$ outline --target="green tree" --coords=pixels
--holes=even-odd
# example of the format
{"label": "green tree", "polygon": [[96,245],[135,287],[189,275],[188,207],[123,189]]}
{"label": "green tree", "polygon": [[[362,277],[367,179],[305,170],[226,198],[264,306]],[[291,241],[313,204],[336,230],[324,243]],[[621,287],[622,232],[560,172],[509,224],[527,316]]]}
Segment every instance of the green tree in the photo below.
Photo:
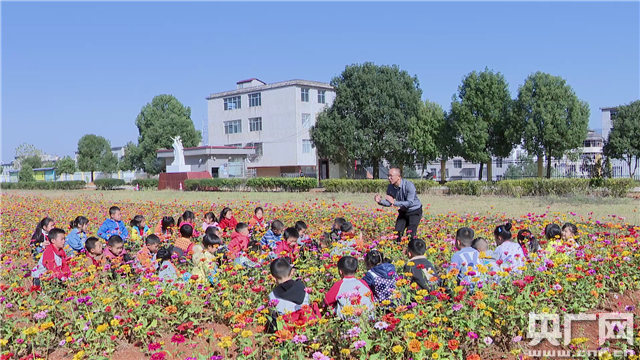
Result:
{"label": "green tree", "polygon": [[434,160],[438,157],[439,153],[436,140],[445,122],[445,114],[440,105],[436,103],[427,100],[420,108],[419,116],[412,118],[409,124],[409,129],[408,134],[410,147],[416,152],[418,161],[422,164],[423,174],[427,163]]}
{"label": "green tree", "polygon": [[130,142],[125,145],[124,150],[124,155],[120,161],[118,165],[120,170],[125,171],[131,171],[137,169],[136,164],[142,163],[140,150],[138,146],[132,142]]}
{"label": "green tree", "polygon": [[440,181],[443,185],[446,181],[446,164],[447,160],[456,156],[461,152],[457,134],[454,126],[453,119],[450,113],[445,113],[443,121],[440,125],[436,139],[436,144],[438,152],[438,157],[440,158],[441,172],[441,177]]}
{"label": "green tree", "polygon": [[547,178],[551,178],[551,158],[560,158],[569,151],[582,146],[588,132],[589,106],[584,102],[579,100],[572,89],[563,78],[540,72],[538,72],[529,76],[519,89],[515,107],[515,115],[517,120],[511,130],[515,133],[521,133],[525,148],[529,154],[537,155],[538,163],[538,176],[543,177],[543,158],[547,159]]}
{"label": "green tree", "polygon": [[41,160],[42,158],[43,152],[35,147],[34,145],[26,143],[21,143],[15,150],[15,154],[14,169],[21,169],[22,161],[27,158],[31,158],[36,157],[40,159],[40,163],[39,168],[42,164]]}
{"label": "green tree", "polygon": [[605,156],[618,159],[625,161],[628,167],[630,177],[633,178],[637,169],[640,156],[640,100],[636,100],[630,104],[618,107],[618,111],[612,116],[612,127],[605,145],[603,149]]}
{"label": "green tree", "polygon": [[33,168],[28,164],[23,164],[25,165],[22,165],[20,170],[18,173],[18,181],[21,182],[31,182],[35,181]]}
{"label": "green tree", "polygon": [[111,173],[115,171],[117,167],[117,158],[111,151],[110,142],[103,137],[91,134],[83,136],[78,143],[78,168],[82,171],[87,171],[91,172],[91,180],[93,183],[95,171],[101,171],[107,173]]}
{"label": "green tree", "polygon": [[[418,117],[421,104],[421,92],[417,78],[411,76],[405,71],[400,70],[398,66],[379,66],[372,63],[365,63],[347,66],[341,75],[332,79],[331,84],[335,89],[336,97],[331,107],[319,116],[315,126],[311,130],[311,138],[320,155],[336,163],[352,162],[352,158],[362,160],[364,165],[372,165],[374,178],[378,178],[380,162],[385,159],[396,167],[414,163],[415,157],[409,146],[407,133],[411,119]],[[332,140],[341,143],[332,145]]]}
{"label": "green tree", "polygon": [[528,155],[518,157],[518,158],[514,164],[509,164],[504,174],[504,179],[518,179],[536,177],[537,173],[537,166],[534,161],[532,156]]}
{"label": "green tree", "polygon": [[26,166],[32,167],[31,168],[31,169],[35,169],[43,167],[43,163],[41,157],[37,155],[31,155],[21,160],[21,167]]}
{"label": "green tree", "polygon": [[201,133],[195,129],[193,122],[190,117],[191,110],[178,101],[174,96],[164,94],[155,96],[152,101],[144,106],[136,119],[136,123],[139,133],[137,149],[126,161],[130,161],[133,168],[141,169],[150,174],[157,174],[164,170],[164,162],[157,159],[156,150],[173,147],[171,137],[180,136],[184,147],[190,147],[197,146],[201,139]]}
{"label": "green tree", "polygon": [[77,168],[74,160],[68,156],[65,157],[57,161],[55,165],[57,174],[61,175],[66,174],[73,174],[75,173]]}
{"label": "green tree", "polygon": [[462,156],[468,161],[480,163],[479,179],[482,179],[483,164],[487,162],[487,179],[492,180],[491,156],[507,157],[513,148],[515,142],[506,130],[510,128],[513,119],[510,115],[512,101],[509,92],[507,83],[502,74],[493,72],[486,68],[481,72],[473,71],[465,77],[458,89],[458,93],[453,97],[451,107],[451,114],[455,131],[459,137],[460,151]]}

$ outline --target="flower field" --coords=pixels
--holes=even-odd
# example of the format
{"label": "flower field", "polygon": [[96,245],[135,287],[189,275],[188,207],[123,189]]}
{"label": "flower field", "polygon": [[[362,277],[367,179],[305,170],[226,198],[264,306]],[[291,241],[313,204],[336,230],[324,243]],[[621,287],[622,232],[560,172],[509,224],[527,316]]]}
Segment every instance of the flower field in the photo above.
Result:
{"label": "flower field", "polygon": [[[598,309],[614,294],[638,293],[640,286],[640,223],[635,219],[612,217],[597,220],[587,214],[565,213],[528,213],[524,207],[520,216],[512,219],[500,214],[466,214],[462,208],[445,213],[425,215],[419,228],[420,237],[427,242],[427,257],[436,265],[443,280],[442,287],[434,291],[416,290],[404,276],[402,269],[407,260],[403,246],[396,244],[393,232],[395,212],[390,209],[356,206],[322,200],[273,204],[242,200],[222,203],[173,201],[117,201],[83,197],[49,198],[21,193],[3,193],[0,198],[2,202],[0,285],[0,355],[2,359],[73,358],[221,359],[226,358],[277,359],[475,359],[524,358],[527,348],[528,313],[581,313]],[[324,311],[321,317],[271,333],[264,332],[270,305],[267,296],[275,284],[269,273],[267,254],[253,253],[262,267],[246,268],[223,261],[214,286],[194,278],[170,283],[160,282],[156,275],[135,273],[128,276],[113,277],[94,267],[86,268],[83,261],[71,261],[72,277],[61,284],[43,282],[41,288],[31,286],[30,269],[35,265],[29,246],[30,237],[38,221],[45,216],[53,217],[58,227],[68,230],[68,223],[80,214],[90,219],[88,234],[94,236],[112,204],[121,207],[125,224],[135,215],[143,215],[151,228],[165,215],[177,217],[185,210],[193,211],[200,222],[207,211],[218,213],[225,205],[232,208],[239,222],[250,219],[256,206],[264,206],[266,220],[279,219],[289,226],[302,219],[309,225],[308,233],[313,240],[329,230],[335,217],[341,216],[352,222],[369,249],[376,248],[392,261],[399,273],[393,307],[377,311],[372,318],[364,316],[352,321],[341,320]],[[492,241],[494,227],[509,220],[514,224],[514,230],[528,228],[540,239],[546,224],[571,222],[579,226],[578,247],[574,252],[531,253],[521,273],[500,272],[501,282],[481,285],[474,293],[456,283],[457,271],[448,267],[454,248],[454,232],[463,225],[473,228],[476,234]],[[296,275],[305,282],[311,301],[322,305],[323,296],[339,278],[336,263],[338,258],[322,251],[303,255],[296,262]],[[615,349],[633,349],[637,355],[640,349],[640,317],[636,316],[633,347],[621,342],[605,343],[601,348],[605,359]],[[565,348],[576,353],[590,342],[577,337]],[[627,305],[623,310],[640,314],[636,305]],[[142,244],[129,242],[130,251],[135,253]],[[366,271],[361,261],[357,277],[362,277]],[[180,271],[190,271],[191,265],[177,265]]]}

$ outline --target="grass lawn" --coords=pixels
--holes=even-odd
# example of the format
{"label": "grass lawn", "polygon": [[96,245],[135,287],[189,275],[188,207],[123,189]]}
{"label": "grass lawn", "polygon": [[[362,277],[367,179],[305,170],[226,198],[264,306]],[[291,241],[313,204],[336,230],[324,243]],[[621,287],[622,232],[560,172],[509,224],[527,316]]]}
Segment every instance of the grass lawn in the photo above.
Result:
{"label": "grass lawn", "polygon": [[[640,200],[636,198],[601,198],[584,196],[568,197],[527,197],[519,198],[492,196],[454,196],[429,194],[419,196],[426,211],[433,214],[452,212],[461,213],[479,213],[504,214],[509,217],[519,217],[530,212],[537,213],[553,212],[568,213],[572,212],[585,217],[591,216],[595,219],[610,218],[614,215],[624,218],[627,223],[640,224]],[[144,201],[163,202],[182,201],[186,203],[198,201],[209,201],[213,203],[222,204],[231,200],[245,200],[265,203],[304,202],[324,201],[328,203],[350,203],[359,207],[373,207],[377,206],[373,201],[373,194],[320,193],[248,192],[191,192],[169,191],[135,191],[127,190],[107,191],[85,190],[63,191],[25,190],[2,190],[6,193],[28,196],[40,196],[54,198],[93,198],[97,200],[110,200],[114,202],[137,202]]]}

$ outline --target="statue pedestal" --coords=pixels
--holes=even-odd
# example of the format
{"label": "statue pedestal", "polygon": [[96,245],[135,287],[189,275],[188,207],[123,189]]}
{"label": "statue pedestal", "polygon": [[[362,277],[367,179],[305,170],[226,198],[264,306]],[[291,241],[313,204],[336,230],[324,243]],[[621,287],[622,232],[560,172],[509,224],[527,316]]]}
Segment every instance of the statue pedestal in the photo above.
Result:
{"label": "statue pedestal", "polygon": [[[195,179],[212,178],[211,174],[207,171],[193,172],[187,171],[189,172],[173,172],[161,173],[159,179],[158,190],[171,189],[179,190],[181,186],[184,190],[184,181],[188,179]],[[170,167],[167,167],[168,172]]]}
{"label": "statue pedestal", "polygon": [[191,172],[191,166],[189,165],[182,164],[178,165],[175,165],[171,164],[173,165],[168,165],[166,168],[166,172],[169,173],[186,173]]}

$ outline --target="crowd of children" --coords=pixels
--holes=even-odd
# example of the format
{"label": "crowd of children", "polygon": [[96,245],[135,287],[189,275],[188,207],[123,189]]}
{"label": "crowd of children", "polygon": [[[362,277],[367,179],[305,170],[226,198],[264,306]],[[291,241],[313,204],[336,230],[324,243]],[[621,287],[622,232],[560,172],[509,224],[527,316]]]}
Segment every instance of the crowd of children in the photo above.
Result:
{"label": "crowd of children", "polygon": [[[138,273],[152,274],[162,281],[194,280],[215,284],[219,268],[226,261],[249,267],[267,266],[253,255],[257,252],[267,252],[270,272],[277,284],[268,296],[273,308],[273,320],[268,325],[275,329],[277,316],[300,312],[308,318],[318,318],[320,313],[315,305],[309,303],[308,289],[302,280],[295,278],[295,262],[304,260],[310,252],[320,249],[332,256],[338,256],[337,268],[341,278],[325,293],[324,305],[341,318],[357,317],[376,308],[383,309],[397,305],[396,284],[401,277],[408,279],[413,289],[432,291],[441,286],[439,271],[427,257],[427,244],[419,238],[411,238],[405,250],[406,262],[401,274],[381,251],[368,248],[357,234],[352,224],[343,218],[336,218],[330,230],[318,239],[312,239],[306,234],[308,227],[304,221],[298,221],[289,228],[280,220],[265,221],[263,207],[256,208],[253,217],[246,222],[237,222],[231,209],[225,206],[218,219],[213,212],[204,213],[201,236],[196,226],[196,215],[187,209],[176,222],[172,216],[164,216],[152,230],[142,215],[134,215],[126,228],[119,208],[114,206],[109,209],[109,218],[104,221],[97,232],[98,237],[88,237],[89,218],[77,216],[69,225],[70,233],[56,227],[53,219],[45,217],[38,223],[31,240],[31,247],[37,263],[31,274],[35,285],[41,285],[43,279],[63,282],[71,276],[70,262],[71,258],[80,258],[87,269],[109,272],[115,277]],[[457,268],[458,284],[472,291],[481,284],[499,282],[506,272],[518,274],[529,256],[543,249],[546,256],[566,256],[578,247],[576,225],[568,223],[561,227],[551,223],[543,230],[547,241],[540,243],[529,229],[520,229],[515,239],[511,232],[513,225],[508,222],[496,227],[493,233],[496,246],[495,250],[489,250],[489,240],[475,236],[474,230],[468,227],[459,228],[455,235],[455,250],[449,263],[443,264],[443,268]],[[361,253],[367,270],[362,278],[356,277]],[[130,243],[139,245],[140,251],[130,254]],[[186,266],[175,267],[179,263],[188,265],[191,271],[180,271]],[[224,238],[231,238],[226,245]]]}

